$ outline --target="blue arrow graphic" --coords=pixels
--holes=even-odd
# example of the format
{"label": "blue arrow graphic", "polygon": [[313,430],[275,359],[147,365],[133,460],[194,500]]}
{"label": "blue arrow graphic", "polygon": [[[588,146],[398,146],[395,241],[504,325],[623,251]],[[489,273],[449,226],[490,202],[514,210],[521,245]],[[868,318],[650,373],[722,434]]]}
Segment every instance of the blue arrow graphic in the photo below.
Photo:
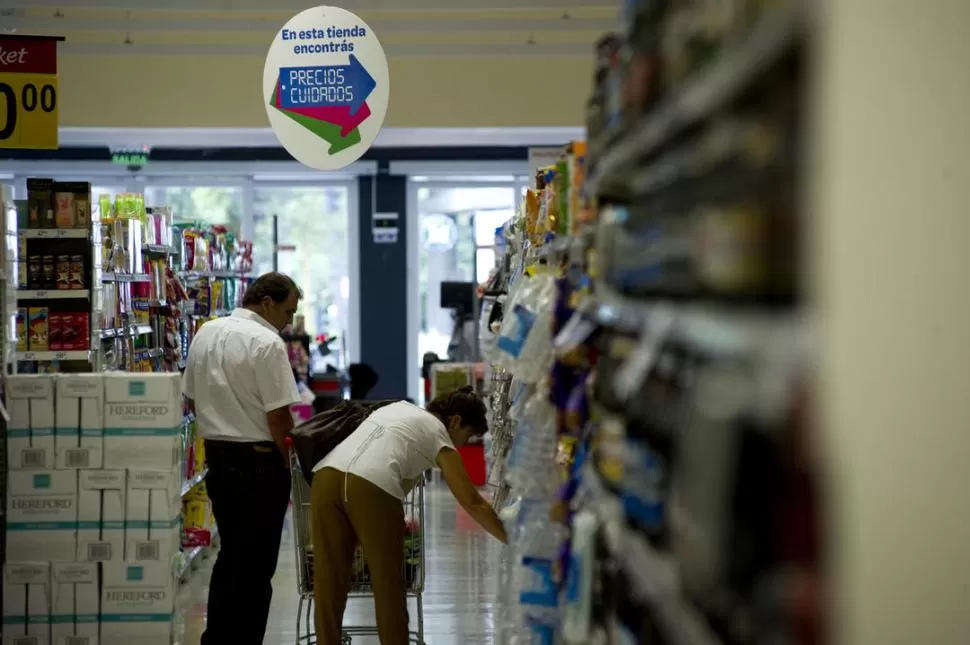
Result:
{"label": "blue arrow graphic", "polygon": [[341,106],[350,106],[350,114],[354,115],[364,104],[376,86],[376,81],[354,55],[350,55],[348,65],[336,65],[280,68],[280,103],[282,108],[303,108]]}

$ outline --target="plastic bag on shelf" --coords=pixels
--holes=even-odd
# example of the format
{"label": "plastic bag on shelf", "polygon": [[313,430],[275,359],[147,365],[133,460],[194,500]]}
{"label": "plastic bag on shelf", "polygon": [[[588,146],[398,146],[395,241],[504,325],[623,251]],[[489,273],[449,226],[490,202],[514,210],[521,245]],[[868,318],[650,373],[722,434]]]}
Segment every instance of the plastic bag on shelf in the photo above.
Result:
{"label": "plastic bag on shelf", "polygon": [[552,356],[552,340],[550,328],[556,294],[555,280],[551,274],[540,274],[526,279],[506,310],[497,344],[500,355],[500,364],[515,376],[527,382],[537,382],[549,369]]}

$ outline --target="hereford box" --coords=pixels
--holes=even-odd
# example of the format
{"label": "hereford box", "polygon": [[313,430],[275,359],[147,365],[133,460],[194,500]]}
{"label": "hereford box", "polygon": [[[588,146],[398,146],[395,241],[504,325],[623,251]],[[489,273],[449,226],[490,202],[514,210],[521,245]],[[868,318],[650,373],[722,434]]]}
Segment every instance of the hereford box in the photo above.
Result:
{"label": "hereford box", "polygon": [[50,578],[51,566],[49,562],[26,562],[8,563],[3,566],[3,635],[5,644],[31,643],[31,645],[49,645],[51,596],[50,595]]}
{"label": "hereford box", "polygon": [[54,375],[13,375],[6,378],[6,404],[10,419],[7,436],[8,440],[9,468],[13,470],[30,468],[47,469],[54,467]]}
{"label": "hereford box", "polygon": [[97,563],[53,563],[51,567],[51,645],[98,645],[99,627],[99,604],[100,596],[98,568]]}
{"label": "hereford box", "polygon": [[56,377],[55,454],[55,464],[57,469],[90,468],[101,468],[103,463],[104,387],[104,379],[102,374],[63,374]]}
{"label": "hereford box", "polygon": [[125,527],[125,560],[129,562],[152,562],[156,561],[171,562],[180,547],[179,519],[181,512],[181,488],[182,478],[180,469],[170,469],[166,471],[132,470],[128,472]]}
{"label": "hereford box", "polygon": [[77,560],[82,562],[113,561],[121,561],[124,557],[127,479],[125,470],[80,470],[78,474],[78,521]]}
{"label": "hereford box", "polygon": [[115,562],[103,564],[101,602],[101,645],[170,645],[172,641],[173,623],[175,604],[175,583],[173,566],[171,561],[147,563],[127,563]]}
{"label": "hereford box", "polygon": [[105,374],[104,468],[113,469],[169,470],[181,463],[180,446],[180,434],[183,418],[180,379],[180,374],[119,374]]}
{"label": "hereford box", "polygon": [[20,470],[8,472],[7,513],[7,547],[6,558],[7,562],[54,561],[75,561],[77,532],[77,471],[36,471]]}

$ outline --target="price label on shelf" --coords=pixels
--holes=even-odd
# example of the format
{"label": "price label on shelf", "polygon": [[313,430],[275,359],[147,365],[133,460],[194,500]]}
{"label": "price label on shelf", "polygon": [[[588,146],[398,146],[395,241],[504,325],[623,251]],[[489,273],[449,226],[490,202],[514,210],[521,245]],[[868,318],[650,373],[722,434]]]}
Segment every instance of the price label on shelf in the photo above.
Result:
{"label": "price label on shelf", "polygon": [[61,352],[55,352],[53,356],[54,361],[55,360],[62,360],[66,358],[67,356],[67,352],[63,351],[59,351]]}
{"label": "price label on shelf", "polygon": [[41,290],[39,291],[35,291],[31,292],[31,297],[35,299],[47,298],[49,293],[45,290]]}
{"label": "price label on shelf", "polygon": [[58,125],[59,121],[58,102],[57,47],[58,38],[5,35],[0,38],[0,148],[41,149],[58,149]]}

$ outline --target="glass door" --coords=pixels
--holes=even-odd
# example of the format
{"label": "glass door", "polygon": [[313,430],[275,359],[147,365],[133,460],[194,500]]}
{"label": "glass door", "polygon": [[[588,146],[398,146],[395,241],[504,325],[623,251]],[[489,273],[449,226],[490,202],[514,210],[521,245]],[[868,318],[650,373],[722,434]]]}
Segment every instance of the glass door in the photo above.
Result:
{"label": "glass door", "polygon": [[426,353],[433,353],[444,359],[448,357],[449,346],[456,331],[456,319],[452,310],[442,307],[440,296],[442,282],[474,282],[480,284],[487,280],[495,265],[495,230],[513,216],[518,201],[515,182],[505,184],[476,184],[471,180],[460,184],[447,182],[412,182],[410,188],[413,192],[411,202],[417,209],[419,237],[418,260],[419,271],[417,296],[419,316],[417,357],[420,363]]}
{"label": "glass door", "polygon": [[[351,184],[278,185],[255,182],[253,189],[254,270],[257,275],[274,270],[274,253],[277,270],[292,277],[304,293],[298,314],[304,315],[306,331],[313,339],[322,334],[338,338],[332,346],[334,353],[324,357],[313,344],[311,348],[312,370],[317,373],[324,371],[327,363],[344,368],[343,346],[352,351],[354,345],[349,335],[357,333],[351,314],[351,300],[349,236]],[[273,224],[275,216],[277,229],[277,245],[274,249]]]}

